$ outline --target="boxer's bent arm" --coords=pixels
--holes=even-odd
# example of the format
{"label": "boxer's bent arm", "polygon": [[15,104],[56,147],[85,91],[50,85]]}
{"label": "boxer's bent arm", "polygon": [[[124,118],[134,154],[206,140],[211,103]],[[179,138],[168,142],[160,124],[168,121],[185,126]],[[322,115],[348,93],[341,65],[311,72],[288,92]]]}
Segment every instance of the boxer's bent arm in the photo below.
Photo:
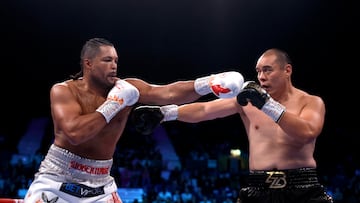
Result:
{"label": "boxer's bent arm", "polygon": [[92,138],[100,132],[106,124],[106,123],[102,115],[96,112],[85,115],[81,115],[81,108],[76,99],[64,82],[59,84],[56,84],[51,88],[50,93],[51,111],[54,123],[55,134],[66,137],[66,138],[71,144],[76,145],[80,144]]}

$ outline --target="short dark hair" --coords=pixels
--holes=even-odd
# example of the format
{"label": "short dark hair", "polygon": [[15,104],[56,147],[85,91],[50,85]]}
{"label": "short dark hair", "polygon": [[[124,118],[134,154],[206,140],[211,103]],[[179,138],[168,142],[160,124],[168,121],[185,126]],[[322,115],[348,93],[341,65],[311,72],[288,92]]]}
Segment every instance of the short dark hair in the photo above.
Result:
{"label": "short dark hair", "polygon": [[277,48],[273,48],[272,50],[274,51],[277,56],[278,60],[281,62],[287,63],[288,64],[292,64],[292,61],[287,52],[281,49]]}
{"label": "short dark hair", "polygon": [[100,46],[115,46],[109,40],[102,38],[93,38],[88,40],[87,40],[83,46],[80,55],[80,64],[81,70],[77,73],[74,75],[70,75],[70,78],[73,79],[77,79],[83,75],[83,63],[84,59],[90,58],[94,58],[96,56],[100,49]]}

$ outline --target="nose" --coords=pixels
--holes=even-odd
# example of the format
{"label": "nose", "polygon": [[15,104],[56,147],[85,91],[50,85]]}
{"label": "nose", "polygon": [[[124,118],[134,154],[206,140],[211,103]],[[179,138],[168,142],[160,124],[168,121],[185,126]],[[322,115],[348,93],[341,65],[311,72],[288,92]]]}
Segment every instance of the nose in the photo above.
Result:
{"label": "nose", "polygon": [[114,60],[111,66],[112,69],[117,69],[117,62],[115,61]]}
{"label": "nose", "polygon": [[259,71],[257,75],[257,77],[259,81],[263,81],[266,80],[266,77],[263,71]]}

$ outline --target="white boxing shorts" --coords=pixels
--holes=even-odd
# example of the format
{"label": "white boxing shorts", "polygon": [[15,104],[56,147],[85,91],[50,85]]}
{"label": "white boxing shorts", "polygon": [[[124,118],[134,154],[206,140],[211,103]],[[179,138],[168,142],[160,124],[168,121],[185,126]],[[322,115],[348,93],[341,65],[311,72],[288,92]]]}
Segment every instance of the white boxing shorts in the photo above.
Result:
{"label": "white boxing shorts", "polygon": [[93,203],[97,202],[106,203],[122,203],[122,202],[117,192],[117,186],[114,180],[110,175],[110,171],[112,166],[113,160],[94,160],[83,158],[72,153],[65,149],[56,146],[52,144],[45,158],[41,163],[38,171],[35,175],[34,181],[32,182],[24,199],[25,203],[79,203]]}

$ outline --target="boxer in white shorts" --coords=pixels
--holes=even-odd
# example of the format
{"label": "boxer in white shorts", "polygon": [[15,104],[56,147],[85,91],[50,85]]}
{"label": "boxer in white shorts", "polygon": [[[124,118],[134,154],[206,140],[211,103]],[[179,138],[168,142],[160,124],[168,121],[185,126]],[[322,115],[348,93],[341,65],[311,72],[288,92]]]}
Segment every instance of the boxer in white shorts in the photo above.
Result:
{"label": "boxer in white shorts", "polygon": [[112,176],[111,178],[110,173],[112,163],[112,159],[106,160],[94,160],[82,158],[64,149],[58,147],[52,144],[45,158],[42,162],[39,170],[35,175],[35,179],[25,198],[25,202],[41,202],[64,203],[75,202],[90,203],[94,202],[115,203],[120,203],[122,202],[117,192],[117,187]]}
{"label": "boxer in white shorts", "polygon": [[80,57],[81,70],[70,79],[56,83],[50,89],[50,103],[55,139],[33,180],[25,197],[25,203],[74,202],[84,203],[91,202],[121,202],[114,179],[110,174],[112,163],[112,158],[119,140],[123,133],[133,106],[137,103],[162,105],[174,103],[181,104],[194,101],[207,94],[212,93],[220,98],[235,97],[242,88],[243,78],[240,73],[232,71],[201,77],[195,80],[179,81],[161,85],[150,84],[143,80],[134,78],[122,79],[118,77],[118,57],[117,52],[113,44],[104,38],[91,38],[83,46]]}

